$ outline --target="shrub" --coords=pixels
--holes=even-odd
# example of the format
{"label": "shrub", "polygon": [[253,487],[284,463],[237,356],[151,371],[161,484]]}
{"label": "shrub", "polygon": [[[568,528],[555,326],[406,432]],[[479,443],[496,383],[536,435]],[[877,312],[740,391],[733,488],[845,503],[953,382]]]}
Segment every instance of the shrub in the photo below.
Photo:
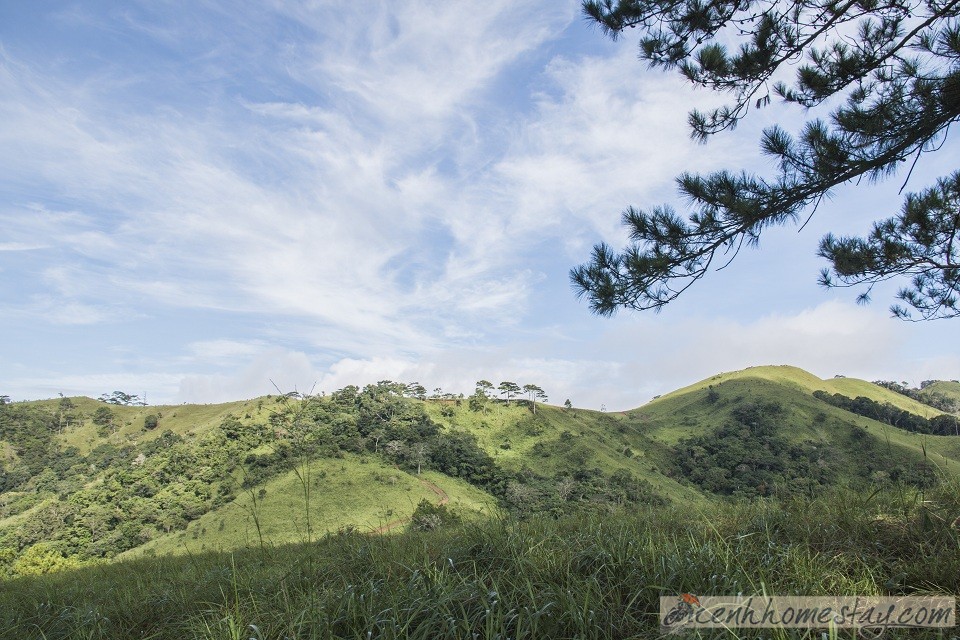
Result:
{"label": "shrub", "polygon": [[410,527],[416,531],[428,531],[435,530],[448,525],[457,524],[461,522],[460,516],[443,504],[433,505],[427,499],[422,499],[412,515]]}

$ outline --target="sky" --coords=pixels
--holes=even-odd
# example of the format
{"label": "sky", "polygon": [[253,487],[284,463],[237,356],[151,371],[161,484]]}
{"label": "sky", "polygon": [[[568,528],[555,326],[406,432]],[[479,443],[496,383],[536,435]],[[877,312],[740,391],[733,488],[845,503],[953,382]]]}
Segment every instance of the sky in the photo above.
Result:
{"label": "sky", "polygon": [[[780,103],[752,113],[738,128],[701,144],[690,141],[686,112],[722,103],[722,96],[694,90],[673,74],[646,69],[630,33],[614,43],[583,18],[577,2],[565,0],[324,1],[74,2],[53,1],[0,3],[0,393],[16,400],[125,391],[145,396],[149,403],[220,402],[291,390],[318,393],[390,379],[469,395],[479,379],[539,384],[555,403],[620,411],[711,375],[755,365],[791,363],[823,377],[839,375],[910,382],[960,378],[959,320],[907,323],[889,317],[896,285],[877,288],[872,305],[855,305],[856,291],[819,288],[817,244],[824,232],[864,235],[874,220],[896,214],[903,178],[839,188],[804,227],[768,229],[756,250],[744,250],[726,270],[711,274],[658,314],[630,312],[600,319],[576,298],[567,275],[600,240],[623,247],[622,209],[678,202],[674,179],[679,172],[742,169],[769,175],[773,169],[757,149],[761,129],[777,122],[795,132],[809,113]],[[950,139],[941,151],[922,157],[907,186],[917,191],[956,168],[960,150]]]}

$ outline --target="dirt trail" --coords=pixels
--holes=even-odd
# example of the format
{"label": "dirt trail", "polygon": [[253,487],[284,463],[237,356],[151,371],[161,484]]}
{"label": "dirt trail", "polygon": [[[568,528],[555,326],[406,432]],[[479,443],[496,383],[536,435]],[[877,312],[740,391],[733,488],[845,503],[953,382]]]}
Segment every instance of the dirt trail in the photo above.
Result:
{"label": "dirt trail", "polygon": [[[423,478],[417,477],[420,483],[431,490],[439,499],[438,506],[446,505],[449,501],[449,497],[445,491],[435,484]],[[412,518],[408,517],[395,520],[382,525],[371,532],[373,534],[382,534],[410,522]]]}

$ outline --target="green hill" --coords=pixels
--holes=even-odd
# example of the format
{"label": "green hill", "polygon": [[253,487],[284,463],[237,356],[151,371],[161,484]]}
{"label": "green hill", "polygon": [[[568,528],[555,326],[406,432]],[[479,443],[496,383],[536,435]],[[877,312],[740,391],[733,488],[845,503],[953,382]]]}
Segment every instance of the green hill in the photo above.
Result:
{"label": "green hill", "polygon": [[960,400],[960,381],[953,380],[949,381],[934,381],[925,387],[924,390],[933,393],[939,393],[947,396],[955,400]]}
{"label": "green hill", "polygon": [[[219,551],[264,546],[274,547],[285,544],[306,542],[336,531],[385,532],[397,530],[408,522],[420,501],[442,502],[467,517],[489,518],[499,512],[495,500],[489,495],[458,479],[428,471],[419,476],[406,473],[375,459],[353,455],[340,459],[312,461],[298,473],[290,471],[247,491],[231,502],[190,522],[184,530],[161,536],[122,555],[128,557]],[[305,493],[301,477],[311,485],[310,494]]]}
{"label": "green hill", "polygon": [[[751,408],[774,407],[768,425],[785,446],[807,450],[795,452],[806,457],[815,469],[828,469],[830,483],[850,484],[869,478],[875,480],[893,476],[904,477],[941,472],[950,475],[960,474],[960,440],[954,437],[913,433],[837,408],[814,397],[809,391],[834,390],[837,386],[819,384],[814,376],[793,368],[761,367],[715,377],[665,396],[629,413],[627,420],[648,437],[665,445],[680,447],[694,439],[707,442],[716,436],[716,425],[736,422],[736,416]],[[769,440],[752,450],[744,450],[742,464],[750,465],[751,454],[762,455],[764,448],[769,449]],[[872,396],[892,404],[898,394],[879,388]],[[738,464],[724,469],[732,475],[749,471]],[[742,440],[749,442],[756,437],[744,424]],[[838,388],[859,389],[861,385],[848,385]]]}
{"label": "green hill", "polygon": [[579,409],[567,409],[546,405],[537,405],[537,414],[532,414],[528,404],[515,402],[508,406],[499,403],[489,405],[486,412],[475,412],[463,405],[459,407],[434,403],[428,404],[427,410],[431,418],[451,429],[462,429],[475,435],[481,447],[492,455],[497,464],[506,470],[516,473],[526,472],[548,477],[568,477],[580,470],[597,469],[606,474],[625,471],[654,486],[656,494],[669,500],[700,502],[705,496],[660,473],[666,451],[661,446],[624,422],[622,415]]}
{"label": "green hill", "polygon": [[[199,404],[136,406],[107,405],[91,398],[75,397],[66,399],[76,407],[75,414],[83,417],[74,428],[66,428],[59,439],[64,446],[75,446],[84,454],[106,441],[114,443],[123,442],[135,443],[148,442],[168,430],[182,436],[195,435],[214,427],[229,415],[249,416],[248,420],[267,420],[269,410],[264,408],[264,399],[258,399],[217,404]],[[98,434],[98,430],[92,419],[97,409],[108,408],[117,415],[117,423],[109,436]],[[159,416],[160,429],[144,430],[144,419],[150,415]],[[57,414],[59,410],[59,400],[46,400],[35,404]]]}
{"label": "green hill", "polygon": [[698,511],[724,498],[813,496],[832,487],[932,486],[938,479],[960,475],[960,438],[919,434],[939,412],[906,396],[865,381],[846,378],[823,380],[795,367],[773,366],[720,374],[671,393],[629,412],[607,413],[485,398],[426,400],[405,397],[405,385],[386,382],[360,389],[350,386],[327,397],[302,399],[275,396],[215,405],[111,406],[85,397],[9,404],[0,407],[0,572],[14,575],[105,558],[225,550],[300,542],[338,531],[396,532],[405,527],[420,504],[440,504],[463,519],[505,513],[517,517],[558,516],[574,511],[601,514],[623,509],[674,506]]}
{"label": "green hill", "polygon": [[941,413],[934,408],[869,382],[854,378],[839,377],[825,380],[799,368],[786,365],[778,366],[758,366],[728,373],[721,373],[663,396],[664,399],[721,384],[727,381],[744,379],[751,380],[764,380],[785,387],[811,394],[815,391],[825,391],[831,393],[838,393],[852,398],[862,396],[878,402],[889,403],[897,407],[924,417],[933,417]]}
{"label": "green hill", "polygon": [[954,380],[950,381],[935,381],[920,389],[920,395],[928,399],[937,399],[944,398],[953,403],[955,409],[954,413],[960,414],[960,382]]}

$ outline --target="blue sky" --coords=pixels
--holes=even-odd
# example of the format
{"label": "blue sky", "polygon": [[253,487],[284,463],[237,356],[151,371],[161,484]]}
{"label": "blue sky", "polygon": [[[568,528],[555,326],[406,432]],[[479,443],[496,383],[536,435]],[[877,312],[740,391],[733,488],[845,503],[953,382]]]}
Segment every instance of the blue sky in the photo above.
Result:
{"label": "blue sky", "polygon": [[[781,104],[757,112],[735,132],[701,145],[689,142],[685,113],[719,100],[639,63],[631,37],[611,43],[581,18],[577,2],[536,0],[469,2],[211,2],[21,2],[0,4],[0,332],[0,393],[19,399],[123,391],[145,394],[151,403],[224,401],[291,389],[325,391],[388,378],[468,394],[478,378],[540,384],[555,402],[620,410],[714,373],[760,364],[795,364],[819,374],[918,381],[930,378],[960,378],[956,322],[904,323],[888,318],[895,286],[876,291],[872,306],[856,306],[853,292],[817,288],[816,242],[824,232],[864,233],[872,220],[895,213],[901,179],[839,190],[802,232],[786,227],[764,235],[759,251],[744,251],[731,267],[704,280],[660,314],[623,313],[612,319],[596,318],[574,297],[566,275],[600,239],[622,246],[621,209],[676,201],[673,177],[682,170],[706,171],[726,167],[770,172],[756,148],[761,128],[779,120],[794,130],[805,114]],[[909,184],[914,190],[955,169],[960,153],[952,142],[922,159]]]}

